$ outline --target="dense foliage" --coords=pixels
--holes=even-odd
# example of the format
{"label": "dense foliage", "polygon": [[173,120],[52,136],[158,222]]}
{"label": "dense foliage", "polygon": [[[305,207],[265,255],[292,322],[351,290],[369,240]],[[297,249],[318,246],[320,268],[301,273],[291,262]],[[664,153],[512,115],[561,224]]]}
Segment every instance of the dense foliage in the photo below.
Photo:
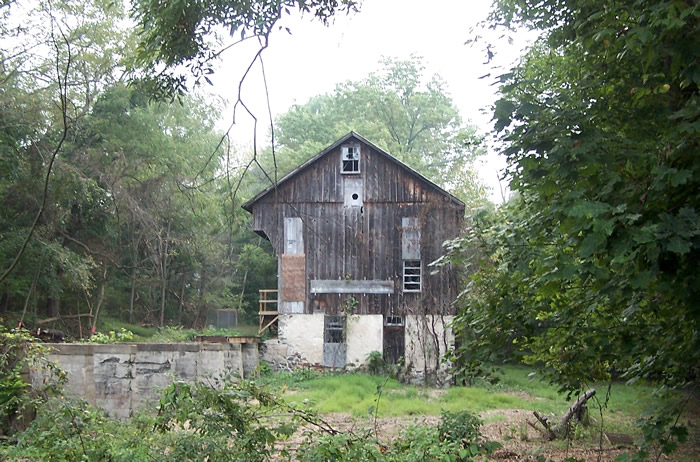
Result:
{"label": "dense foliage", "polygon": [[492,19],[496,24],[524,25],[542,30],[543,35],[517,66],[500,77],[502,98],[495,105],[495,128],[500,135],[509,164],[508,175],[518,196],[495,216],[485,217],[471,237],[485,252],[470,298],[457,323],[465,339],[461,352],[464,366],[474,366],[513,351],[521,352],[529,362],[546,365],[553,379],[566,390],[579,390],[586,384],[620,372],[628,381],[643,378],[673,387],[695,382],[700,375],[700,304],[700,227],[697,214],[700,203],[700,165],[697,161],[700,71],[694,37],[698,37],[700,11],[695,3],[643,1],[625,2],[559,2],[502,2]]}
{"label": "dense foliage", "polygon": [[[480,432],[481,422],[467,412],[444,413],[439,427],[412,426],[389,446],[382,444],[370,433],[339,432],[313,413],[284,403],[252,383],[236,384],[223,380],[214,386],[202,384],[190,385],[176,381],[163,391],[156,415],[146,410],[127,421],[109,418],[102,412],[79,400],[56,399],[41,407],[37,417],[28,430],[18,435],[16,444],[0,444],[0,455],[6,460],[72,461],[76,460],[153,461],[160,460],[181,461],[200,460],[223,461],[262,461],[281,456],[303,461],[448,461],[472,461],[490,453],[501,445],[484,440]],[[297,452],[276,448],[273,443],[290,437],[302,422],[318,432],[308,433]]]}
{"label": "dense foliage", "polygon": [[[700,165],[697,161],[700,71],[697,45],[700,11],[694,2],[673,1],[591,2],[560,0],[529,2],[503,0],[491,18],[492,26],[524,26],[540,30],[542,36],[514,69],[500,77],[501,98],[495,104],[494,123],[508,161],[508,176],[516,197],[497,212],[480,214],[468,236],[451,244],[455,255],[475,246],[482,255],[455,326],[462,343],[455,356],[461,373],[481,374],[490,363],[516,358],[541,367],[552,381],[568,392],[581,391],[587,384],[622,377],[630,383],[643,378],[661,388],[695,386],[700,376],[700,223]],[[685,401],[675,407],[658,410],[643,421],[646,449],[667,453],[685,438],[685,430],[676,424]]]}
{"label": "dense foliage", "polygon": [[[28,425],[35,408],[40,406],[53,395],[59,393],[66,378],[65,373],[53,363],[46,359],[47,349],[31,337],[27,331],[19,330],[9,331],[0,323],[0,435],[10,434],[22,430],[24,426]],[[28,382],[30,368],[36,368],[44,370],[45,376],[44,382],[31,385]]]}
{"label": "dense foliage", "polygon": [[[242,198],[233,193],[242,176],[236,167],[239,156],[215,129],[220,107],[195,95],[181,98],[179,104],[153,103],[151,96],[125,82],[126,62],[134,55],[135,37],[119,20],[125,13],[119,2],[63,2],[13,3],[2,9],[0,87],[0,253],[0,310],[7,322],[35,327],[42,318],[57,321],[60,328],[73,327],[75,336],[92,334],[103,316],[159,326],[170,323],[202,327],[210,310],[221,308],[256,308],[257,289],[275,286],[275,263],[268,245],[248,230],[247,218],[238,210]],[[260,186],[246,184],[253,191]]]}
{"label": "dense foliage", "polygon": [[218,461],[235,460],[251,462],[269,460],[275,440],[293,430],[295,426],[282,422],[277,426],[266,417],[267,413],[280,407],[272,403],[261,401],[257,404],[250,404],[251,400],[264,395],[253,387],[235,385],[228,381],[222,381],[217,388],[204,384],[190,385],[176,381],[164,390],[158,406],[158,414],[146,413],[137,415],[127,422],[107,417],[104,412],[88,405],[84,401],[64,398],[51,401],[40,409],[36,419],[28,429],[19,435],[15,446],[0,447],[0,454],[9,459],[54,461],[99,460],[130,461],[166,460],[181,461],[208,460]]}

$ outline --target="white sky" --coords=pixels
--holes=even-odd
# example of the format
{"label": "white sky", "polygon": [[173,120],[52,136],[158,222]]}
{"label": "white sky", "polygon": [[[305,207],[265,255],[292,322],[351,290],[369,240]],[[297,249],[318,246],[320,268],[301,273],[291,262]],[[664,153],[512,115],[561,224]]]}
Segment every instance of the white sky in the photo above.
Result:
{"label": "white sky", "polygon": [[[407,59],[412,53],[423,57],[427,75],[438,74],[446,81],[448,90],[465,121],[470,121],[484,133],[489,132],[491,115],[484,112],[495,100],[495,89],[492,78],[478,79],[485,74],[498,75],[493,69],[494,64],[508,65],[518,58],[520,48],[526,45],[527,36],[519,33],[518,42],[510,47],[505,40],[499,40],[494,62],[486,64],[483,42],[473,47],[464,43],[471,38],[470,29],[487,16],[492,0],[364,0],[359,13],[336,17],[331,25],[326,27],[311,17],[286,16],[278,23],[282,29],[271,34],[269,47],[263,53],[271,110],[274,117],[285,112],[293,103],[303,104],[314,95],[331,92],[337,84],[349,80],[360,80],[379,68],[379,61],[382,56]],[[239,81],[258,46],[252,42],[235,47],[226,53],[221,68],[213,75],[214,91],[231,102],[236,101]],[[244,83],[242,99],[259,120],[257,136],[259,145],[269,143],[269,120],[260,66],[256,64]],[[479,169],[480,176],[491,189],[491,199],[500,203],[498,172],[505,163],[489,149],[488,157]],[[252,145],[252,121],[240,108],[231,134],[236,142],[246,148]],[[223,113],[221,126],[226,129],[231,122],[232,106]],[[284,31],[285,26],[291,30],[291,35]]]}

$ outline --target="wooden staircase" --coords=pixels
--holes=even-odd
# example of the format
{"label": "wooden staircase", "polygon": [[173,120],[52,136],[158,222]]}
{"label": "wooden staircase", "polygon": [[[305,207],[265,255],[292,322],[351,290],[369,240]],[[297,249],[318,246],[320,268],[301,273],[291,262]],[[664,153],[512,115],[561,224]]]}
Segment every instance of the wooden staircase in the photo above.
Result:
{"label": "wooden staircase", "polygon": [[259,289],[259,335],[263,334],[268,329],[277,323],[279,314],[278,309],[278,289]]}

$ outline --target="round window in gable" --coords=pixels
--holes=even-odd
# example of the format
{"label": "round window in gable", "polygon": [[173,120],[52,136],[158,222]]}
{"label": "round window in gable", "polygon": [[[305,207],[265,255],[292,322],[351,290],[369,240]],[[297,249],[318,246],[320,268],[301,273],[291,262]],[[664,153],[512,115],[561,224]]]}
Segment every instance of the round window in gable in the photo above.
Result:
{"label": "round window in gable", "polygon": [[357,193],[353,193],[352,195],[352,199],[354,200],[358,200],[359,196]]}

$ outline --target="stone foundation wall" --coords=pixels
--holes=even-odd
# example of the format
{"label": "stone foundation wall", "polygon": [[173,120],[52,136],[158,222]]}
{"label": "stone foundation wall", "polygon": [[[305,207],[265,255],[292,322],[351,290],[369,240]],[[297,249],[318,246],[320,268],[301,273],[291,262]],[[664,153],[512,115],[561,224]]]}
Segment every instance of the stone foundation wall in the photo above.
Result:
{"label": "stone foundation wall", "polygon": [[405,319],[405,363],[408,382],[415,384],[430,384],[440,386],[447,386],[451,380],[450,368],[451,364],[444,360],[445,354],[453,349],[455,340],[451,326],[454,316],[427,315],[408,315]]}
{"label": "stone foundation wall", "polygon": [[[406,315],[405,320],[404,343],[404,368],[400,373],[403,379],[410,383],[448,386],[451,380],[450,369],[451,365],[443,360],[446,352],[454,348],[454,335],[451,326],[454,316],[430,315]],[[309,314],[279,315],[279,338],[268,340],[261,344],[261,360],[265,362],[274,370],[292,371],[300,367],[323,368],[323,342],[324,314]],[[354,369],[365,365],[368,354],[374,351],[383,351],[383,340],[384,330],[382,315],[350,315],[346,322],[346,369]]]}
{"label": "stone foundation wall", "polygon": [[[175,344],[50,344],[53,350],[48,359],[58,363],[68,376],[67,392],[83,398],[89,402],[106,410],[110,415],[124,418],[132,415],[133,411],[146,404],[158,402],[160,390],[176,379],[190,383],[207,380],[229,374],[239,377],[249,377],[258,366],[258,343],[179,343]],[[31,377],[32,382],[43,380],[40,373],[34,372]]]}

